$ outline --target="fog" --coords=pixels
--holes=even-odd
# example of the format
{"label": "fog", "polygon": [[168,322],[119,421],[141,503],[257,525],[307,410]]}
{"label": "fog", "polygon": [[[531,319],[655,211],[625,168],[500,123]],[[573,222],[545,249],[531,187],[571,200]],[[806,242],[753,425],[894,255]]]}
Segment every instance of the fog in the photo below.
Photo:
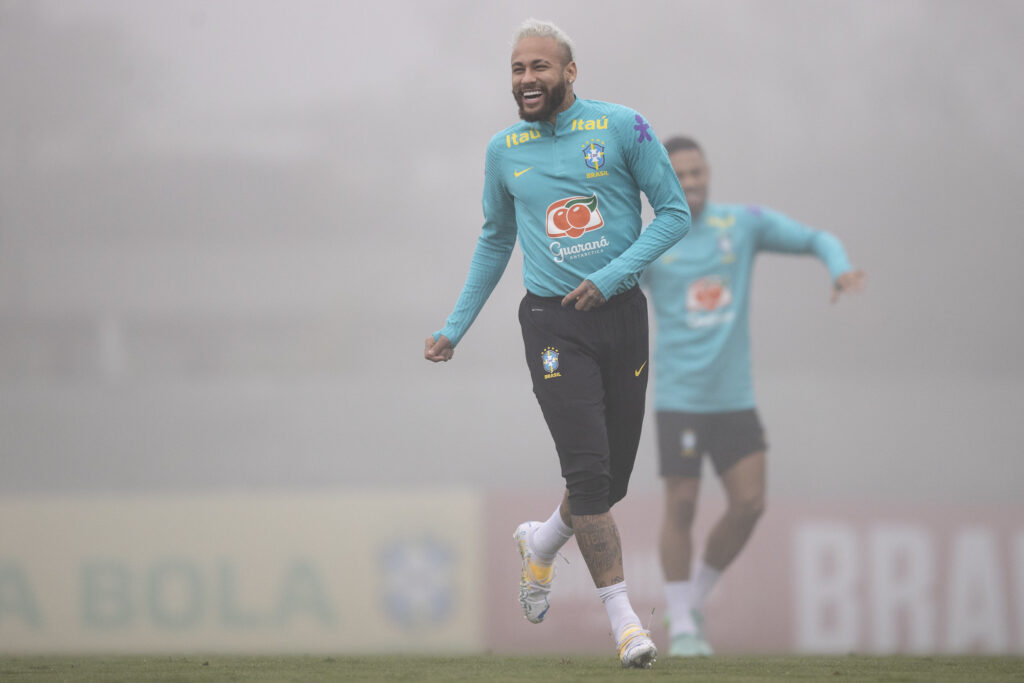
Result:
{"label": "fog", "polygon": [[[423,339],[442,326],[460,291],[480,227],[484,148],[492,134],[517,120],[507,72],[511,34],[531,15],[559,23],[576,41],[579,96],[623,103],[643,113],[661,138],[683,133],[700,139],[712,164],[711,200],[768,206],[838,236],[869,280],[865,291],[830,305],[827,271],[816,259],[762,255],[755,274],[752,317],[755,387],[769,442],[769,506],[845,502],[864,515],[876,505],[909,505],[911,510],[1004,505],[1018,526],[1024,467],[1018,414],[1024,378],[1021,290],[1024,88],[1024,4],[1013,1],[840,0],[573,2],[112,1],[0,0],[0,495],[9,503],[43,501],[35,516],[57,509],[47,500],[241,494],[292,496],[279,506],[304,520],[292,501],[347,491],[467,491],[558,496],[558,461],[531,392],[515,312],[523,291],[519,252],[450,364],[423,361]],[[630,498],[657,508],[660,495],[652,419],[647,420]],[[343,499],[354,510],[372,508],[371,497]],[[231,510],[236,498],[216,498],[210,510]],[[503,510],[503,515],[548,514],[542,510]],[[30,644],[33,611],[23,611]]]}
{"label": "fog", "polygon": [[[826,269],[813,258],[762,254],[755,273],[752,320],[755,384],[769,443],[768,511],[708,606],[719,651],[1021,651],[1024,577],[1020,396],[1024,388],[1022,148],[1024,3],[1007,1],[763,0],[516,2],[340,2],[325,0],[0,0],[0,651],[606,651],[606,622],[581,561],[563,567],[548,635],[523,623],[515,600],[518,566],[507,533],[527,515],[548,515],[561,491],[557,458],[529,384],[515,311],[523,292],[519,252],[450,363],[425,362],[423,340],[442,326],[462,287],[481,222],[484,147],[492,134],[516,121],[508,70],[511,34],[529,16],[555,20],[577,43],[579,96],[625,103],[643,114],[660,138],[688,133],[702,142],[712,165],[712,201],[764,205],[837,235],[867,279],[866,291],[832,304]],[[660,493],[650,408],[628,499],[615,508],[637,613],[661,604],[656,538]],[[696,537],[704,536],[723,499],[708,467]]]}

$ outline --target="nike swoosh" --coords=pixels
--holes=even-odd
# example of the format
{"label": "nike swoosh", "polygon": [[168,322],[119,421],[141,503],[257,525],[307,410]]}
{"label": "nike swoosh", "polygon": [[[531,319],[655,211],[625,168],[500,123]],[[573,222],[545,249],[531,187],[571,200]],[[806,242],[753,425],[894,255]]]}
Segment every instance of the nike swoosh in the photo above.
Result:
{"label": "nike swoosh", "polygon": [[530,167],[523,170],[514,172],[514,177],[517,178],[524,174],[533,168],[534,167]]}
{"label": "nike swoosh", "polygon": [[640,367],[639,369],[635,370],[635,376],[639,376],[643,370],[647,363],[647,361],[645,361]]}

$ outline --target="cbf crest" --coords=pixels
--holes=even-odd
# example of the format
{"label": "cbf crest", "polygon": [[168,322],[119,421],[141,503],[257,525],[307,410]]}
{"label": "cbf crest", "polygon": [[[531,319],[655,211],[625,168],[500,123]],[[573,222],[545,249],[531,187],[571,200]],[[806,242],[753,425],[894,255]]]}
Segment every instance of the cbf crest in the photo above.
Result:
{"label": "cbf crest", "polygon": [[605,162],[605,147],[598,141],[592,140],[583,147],[584,158],[586,166],[594,170],[600,170]]}
{"label": "cbf crest", "polygon": [[693,429],[685,429],[680,436],[680,452],[682,457],[692,457],[696,455],[697,435]]}
{"label": "cbf crest", "polygon": [[734,245],[730,230],[735,225],[736,221],[735,215],[730,215],[726,216],[713,216],[707,218],[707,225],[714,227],[718,230],[718,246],[721,257],[721,263],[728,264],[735,262],[736,258],[734,251]]}
{"label": "cbf crest", "polygon": [[606,161],[605,146],[601,140],[593,139],[583,145],[582,150],[586,167],[592,170],[587,173],[587,178],[607,175],[607,171],[601,170]]}
{"label": "cbf crest", "polygon": [[559,365],[559,352],[557,348],[551,347],[546,347],[541,354],[542,365],[545,372],[544,380],[562,376],[558,371]]}
{"label": "cbf crest", "polygon": [[719,236],[718,245],[721,256],[721,263],[728,264],[735,262],[736,258],[734,251],[733,239],[725,231]]}

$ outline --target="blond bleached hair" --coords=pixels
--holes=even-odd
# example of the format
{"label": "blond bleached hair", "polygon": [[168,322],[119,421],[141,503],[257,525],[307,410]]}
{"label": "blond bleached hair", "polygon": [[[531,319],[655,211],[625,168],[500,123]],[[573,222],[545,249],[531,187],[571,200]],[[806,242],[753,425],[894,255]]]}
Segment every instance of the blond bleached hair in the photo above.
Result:
{"label": "blond bleached hair", "polygon": [[552,38],[563,49],[566,58],[563,66],[574,61],[575,48],[572,40],[565,32],[552,22],[531,18],[522,23],[514,35],[512,43],[513,47],[523,38],[534,37]]}

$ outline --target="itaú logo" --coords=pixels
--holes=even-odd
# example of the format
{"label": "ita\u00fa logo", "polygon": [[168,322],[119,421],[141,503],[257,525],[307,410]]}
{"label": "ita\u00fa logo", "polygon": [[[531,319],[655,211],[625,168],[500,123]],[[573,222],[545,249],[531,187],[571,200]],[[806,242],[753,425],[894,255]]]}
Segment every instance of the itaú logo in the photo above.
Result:
{"label": "ita\u00fa logo", "polygon": [[558,238],[563,237],[578,238],[588,231],[599,229],[605,224],[598,208],[598,198],[595,194],[589,197],[578,196],[561,199],[548,206],[546,214],[546,233],[549,238]]}

